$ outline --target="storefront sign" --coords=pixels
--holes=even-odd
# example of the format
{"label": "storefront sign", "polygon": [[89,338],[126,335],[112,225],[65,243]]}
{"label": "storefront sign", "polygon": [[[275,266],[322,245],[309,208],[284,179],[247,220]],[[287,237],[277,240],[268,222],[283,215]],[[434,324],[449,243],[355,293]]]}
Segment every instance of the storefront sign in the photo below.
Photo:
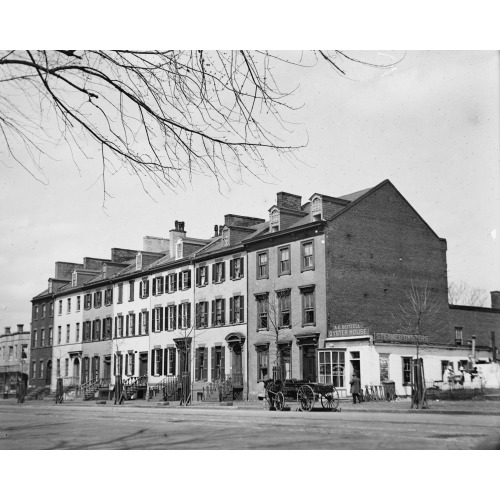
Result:
{"label": "storefront sign", "polygon": [[395,334],[391,333],[374,333],[374,341],[398,342],[419,343],[428,343],[429,341],[428,336],[422,335]]}
{"label": "storefront sign", "polygon": [[332,329],[328,331],[327,338],[341,337],[360,336],[364,336],[369,335],[369,328],[363,323],[353,323],[349,324],[341,324],[333,325]]}

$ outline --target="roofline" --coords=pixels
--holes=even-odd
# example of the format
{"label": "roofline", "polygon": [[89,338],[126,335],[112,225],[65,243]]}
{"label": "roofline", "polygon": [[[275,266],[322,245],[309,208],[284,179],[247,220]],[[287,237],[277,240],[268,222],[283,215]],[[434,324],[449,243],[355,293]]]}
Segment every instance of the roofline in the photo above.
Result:
{"label": "roofline", "polygon": [[244,239],[243,238],[242,243],[245,247],[251,244],[273,238],[280,237],[284,235],[291,234],[298,232],[305,229],[309,229],[315,227],[324,227],[328,221],[324,220],[321,220],[319,221],[314,221],[298,226],[291,227],[284,230],[265,234],[254,238]]}
{"label": "roofline", "polygon": [[469,311],[483,312],[487,312],[496,314],[500,314],[500,309],[489,308],[487,307],[470,306],[451,304],[449,304],[449,308],[451,309]]}

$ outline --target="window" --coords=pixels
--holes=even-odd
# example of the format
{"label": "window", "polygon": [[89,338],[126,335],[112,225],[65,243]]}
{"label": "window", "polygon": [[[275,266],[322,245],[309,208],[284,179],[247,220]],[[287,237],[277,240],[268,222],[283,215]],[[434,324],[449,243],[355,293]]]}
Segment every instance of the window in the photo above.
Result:
{"label": "window", "polygon": [[152,311],[152,331],[155,332],[161,332],[163,329],[163,308],[161,307],[155,307]]}
{"label": "window", "polygon": [[319,351],[319,382],[321,383],[332,384],[337,387],[345,387],[345,379],[344,375],[345,369],[345,351],[328,350],[323,351]]}
{"label": "window", "polygon": [[91,294],[89,293],[84,295],[84,308],[85,310],[89,310],[91,307]]}
{"label": "window", "polygon": [[44,363],[42,359],[39,363],[39,378],[42,379],[44,378]]}
{"label": "window", "polygon": [[217,346],[211,348],[211,377],[212,381],[219,380],[224,380],[225,376],[225,348],[222,346]]}
{"label": "window", "polygon": [[466,370],[467,370],[468,364],[468,360],[459,360],[458,363],[458,370],[460,371],[461,369]]}
{"label": "window", "polygon": [[178,306],[179,311],[178,312],[178,327],[182,329],[186,329],[190,328],[190,304],[188,303],[183,303]]}
{"label": "window", "polygon": [[268,379],[269,367],[269,346],[268,344],[259,346],[257,348],[257,381],[262,381]]}
{"label": "window", "polygon": [[412,358],[410,357],[402,357],[402,381],[403,385],[410,385],[411,381],[411,370]]}
{"label": "window", "polygon": [[124,316],[120,315],[118,316],[117,317],[117,329],[116,327],[117,336],[122,337],[123,337],[123,317]]}
{"label": "window", "polygon": [[267,251],[265,252],[257,253],[257,279],[269,278],[268,277],[268,253]]}
{"label": "window", "polygon": [[153,366],[152,375],[155,376],[161,376],[162,374],[162,349],[153,349],[152,355],[153,362]]}
{"label": "window", "polygon": [[117,303],[122,303],[123,301],[123,283],[119,283],[118,286],[118,294]]}
{"label": "window", "polygon": [[60,377],[60,359],[57,359],[56,362],[56,371],[57,377]]}
{"label": "window", "polygon": [[49,308],[49,316],[52,317],[53,317],[54,313],[54,304],[55,303],[51,302]]}
{"label": "window", "polygon": [[33,332],[32,343],[32,347],[37,347],[38,334],[37,329],[34,329]]}
{"label": "window", "polygon": [[103,338],[106,339],[111,339],[112,337],[112,319],[111,317],[107,317],[104,321],[104,327]]}
{"label": "window", "polygon": [[68,314],[71,313],[71,298],[68,298],[67,301],[67,312]]}
{"label": "window", "polygon": [[161,276],[153,279],[153,281],[152,288],[153,286],[152,294],[155,296],[163,294],[164,282],[164,278]]}
{"label": "window", "polygon": [[63,301],[61,300],[59,300],[58,305],[58,314],[61,315],[62,315]]}
{"label": "window", "polygon": [[441,379],[444,381],[443,377],[445,372],[447,369],[450,363],[448,360],[441,360]]}
{"label": "window", "polygon": [[113,290],[112,288],[108,288],[107,290],[106,288],[104,295],[105,305],[108,306],[112,305],[113,297]]}
{"label": "window", "polygon": [[321,198],[317,197],[312,200],[312,204],[311,213],[314,221],[315,220],[321,220],[322,210],[322,203]]}
{"label": "window", "polygon": [[230,309],[230,317],[229,322],[235,324],[244,322],[244,296],[234,296],[229,299]]}
{"label": "window", "polygon": [[141,270],[142,268],[143,261],[142,257],[142,253],[138,252],[140,253],[136,254],[136,270]]}
{"label": "window", "polygon": [[45,330],[43,327],[41,330],[40,342],[40,346],[43,347],[45,344]]}
{"label": "window", "polygon": [[128,318],[128,330],[127,334],[131,334],[129,335],[134,336],[136,335],[136,314],[134,313],[129,313]]}
{"label": "window", "polygon": [[123,360],[123,356],[120,352],[116,352],[118,353],[114,355],[114,373],[115,377],[117,375],[121,376],[122,374]]}
{"label": "window", "polygon": [[168,280],[168,291],[169,293],[174,292],[177,290],[177,274],[175,273],[171,274],[170,274],[167,276]]}
{"label": "window", "polygon": [[80,336],[80,323],[76,323],[76,337],[75,341],[78,342],[79,342]]}
{"label": "window", "polygon": [[302,326],[307,325],[315,325],[315,306],[314,287],[308,287],[300,288],[299,286],[302,296],[302,304],[303,308],[302,321]]}
{"label": "window", "polygon": [[38,319],[39,311],[39,306],[37,305],[35,306],[34,307],[34,319],[36,320]]}
{"label": "window", "polygon": [[279,377],[283,380],[290,380],[292,377],[292,368],[291,347],[291,343],[287,343],[285,344],[281,344],[278,346],[279,352],[279,361],[281,372]]}
{"label": "window", "polygon": [[271,212],[270,216],[270,220],[271,232],[275,232],[279,231],[279,209],[275,209]]}
{"label": "window", "polygon": [[208,302],[204,301],[206,302],[199,302],[196,306],[196,322],[197,328],[206,328],[209,326],[208,323]]}
{"label": "window", "polygon": [[208,284],[208,266],[203,266],[196,268],[196,286],[204,286]]}
{"label": "window", "polygon": [[9,361],[12,361],[14,358],[14,348],[13,346],[9,346]]}
{"label": "window", "polygon": [[81,309],[81,297],[79,296],[77,296],[77,301],[76,310],[79,312]]}
{"label": "window", "polygon": [[48,344],[50,346],[52,346],[53,342],[53,327],[49,327],[49,331]]}
{"label": "window", "polygon": [[291,322],[291,292],[290,288],[285,290],[277,291],[278,307],[278,323],[280,328],[290,328]]}
{"label": "window", "polygon": [[230,279],[235,280],[235,279],[239,279],[244,277],[244,259],[242,258],[235,258],[231,260],[230,261]]}
{"label": "window", "polygon": [[85,321],[83,325],[83,341],[86,342],[90,341],[91,335],[91,322],[89,321]]}
{"label": "window", "polygon": [[125,364],[125,375],[130,376],[134,376],[135,370],[135,355],[133,351],[129,351],[126,355]]}
{"label": "window", "polygon": [[140,298],[147,298],[149,295],[149,281],[146,279],[144,279],[140,281],[139,288],[139,292]]}
{"label": "window", "polygon": [[174,376],[176,373],[176,350],[173,348],[168,348],[167,351],[167,364],[166,371],[165,375],[170,376]]}
{"label": "window", "polygon": [[130,281],[129,282],[129,301],[133,301],[134,299],[134,283],[136,283],[132,280]]}
{"label": "window", "polygon": [[41,318],[44,319],[46,315],[46,304],[42,304],[41,313]]}
{"label": "window", "polygon": [[94,293],[94,308],[98,308],[101,307],[102,303],[102,292],[100,291]]}
{"label": "window", "polygon": [[101,321],[98,319],[97,319],[93,321],[92,341],[99,341],[101,338]]}
{"label": "window", "polygon": [[65,372],[64,370],[65,375],[63,376],[68,377],[69,373],[69,360],[67,359],[65,359]]}
{"label": "window", "polygon": [[227,228],[223,230],[222,234],[222,238],[223,246],[226,247],[230,246],[230,232]]}
{"label": "window", "polygon": [[278,263],[278,275],[283,275],[291,273],[290,258],[290,248],[288,245],[287,247],[279,248],[278,251],[279,262]]}
{"label": "window", "polygon": [[301,271],[311,270],[314,269],[314,252],[313,241],[309,241],[307,242],[303,242],[301,246]]}
{"label": "window", "polygon": [[189,270],[185,270],[187,271],[182,271],[180,274],[180,286],[182,290],[190,289],[191,285],[191,271]]}
{"label": "window", "polygon": [[166,312],[168,320],[167,327],[167,329],[171,331],[176,329],[176,306],[174,305],[170,305],[166,307]]}
{"label": "window", "polygon": [[196,349],[195,366],[195,380],[197,381],[201,380],[206,381],[208,380],[208,350],[204,347],[200,347]]}
{"label": "window", "polygon": [[212,301],[212,326],[220,326],[225,324],[225,299],[217,299]]}
{"label": "window", "polygon": [[256,296],[257,304],[257,329],[268,329],[268,316],[269,302],[267,293],[266,294]]}
{"label": "window", "polygon": [[60,345],[62,341],[62,327],[60,326],[58,326],[58,345]]}
{"label": "window", "polygon": [[70,341],[70,326],[71,325],[67,324],[66,329],[66,343],[69,343]]}
{"label": "window", "polygon": [[139,335],[144,334],[148,334],[149,328],[149,312],[145,310],[140,313],[139,314]]}
{"label": "window", "polygon": [[215,283],[220,283],[225,281],[225,262],[217,262],[219,263],[214,263],[212,266],[212,282]]}
{"label": "window", "polygon": [[36,361],[33,361],[31,367],[31,377],[33,380],[36,376]]}
{"label": "window", "polygon": [[460,346],[463,345],[463,331],[462,327],[455,327],[455,341],[456,345]]}
{"label": "window", "polygon": [[73,287],[77,286],[78,282],[78,275],[76,271],[75,270],[72,274],[72,287]]}

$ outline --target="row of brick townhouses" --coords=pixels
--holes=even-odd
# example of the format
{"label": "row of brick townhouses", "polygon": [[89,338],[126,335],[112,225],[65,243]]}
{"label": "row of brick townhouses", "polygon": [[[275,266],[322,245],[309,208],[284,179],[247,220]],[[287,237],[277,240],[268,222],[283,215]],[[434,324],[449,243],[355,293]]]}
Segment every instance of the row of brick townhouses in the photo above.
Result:
{"label": "row of brick townhouses", "polygon": [[355,369],[361,374],[362,384],[376,384],[389,379],[395,381],[398,394],[408,391],[408,361],[415,357],[415,340],[397,330],[395,319],[401,301],[410,286],[428,286],[439,307],[434,329],[421,339],[426,379],[441,380],[445,364],[458,368],[475,360],[496,359],[495,334],[500,328],[499,292],[492,292],[493,308],[470,308],[448,305],[447,287],[446,241],[438,236],[388,180],[370,189],[339,197],[315,194],[304,204],[298,195],[280,192],[266,219],[228,214],[210,239],[188,238],[183,222],[176,222],[167,239],[145,236],[142,250],[111,249],[111,259],[85,258],[82,264],[56,262],[55,277],[49,281],[49,288],[32,299],[30,385],[54,389],[58,376],[68,385],[86,384],[99,378],[114,385],[116,375],[142,378],[150,388],[185,371],[190,372],[193,394],[202,395],[208,384],[231,377],[234,398],[256,398],[262,391],[262,381],[271,376],[275,364],[284,378],[331,383],[349,393],[349,379]]}

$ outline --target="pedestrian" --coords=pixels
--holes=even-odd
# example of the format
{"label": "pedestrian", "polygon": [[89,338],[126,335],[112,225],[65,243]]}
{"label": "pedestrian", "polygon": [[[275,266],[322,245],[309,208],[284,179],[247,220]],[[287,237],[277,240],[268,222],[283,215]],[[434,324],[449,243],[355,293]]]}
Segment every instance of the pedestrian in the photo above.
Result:
{"label": "pedestrian", "polygon": [[357,371],[354,371],[350,383],[351,389],[351,393],[353,397],[353,404],[356,404],[356,398],[360,404],[361,403],[360,390],[361,386]]}

